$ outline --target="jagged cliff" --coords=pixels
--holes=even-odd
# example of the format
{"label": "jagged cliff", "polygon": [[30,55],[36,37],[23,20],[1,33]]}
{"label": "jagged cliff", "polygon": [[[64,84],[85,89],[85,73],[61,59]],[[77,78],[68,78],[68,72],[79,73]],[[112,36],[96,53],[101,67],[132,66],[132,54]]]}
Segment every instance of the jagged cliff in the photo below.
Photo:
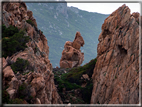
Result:
{"label": "jagged cliff", "polygon": [[[3,99],[4,103],[22,103],[43,104],[62,104],[62,102],[59,95],[58,96],[57,90],[54,84],[54,75],[52,72],[52,64],[51,64],[49,59],[48,58],[49,52],[49,48],[47,44],[47,40],[43,33],[37,27],[36,21],[33,16],[31,11],[27,10],[27,8],[24,2],[14,3],[6,2],[8,3],[2,3],[3,11],[2,10],[3,16],[2,22],[6,27],[2,29],[10,29],[9,32],[12,31],[17,28],[19,29],[14,31],[18,32],[13,35],[10,35],[4,36],[8,33],[8,32],[2,31],[5,35],[1,35],[3,36],[2,42],[3,40],[2,46],[3,44],[3,54],[5,57],[2,58],[3,66],[3,72],[2,70],[3,76]],[[13,48],[16,47],[13,51],[11,47],[4,47],[11,43],[11,44],[18,43],[17,40],[24,44],[25,39],[22,39],[26,37],[29,37],[29,41],[24,46],[19,48],[18,46],[13,45]],[[18,51],[13,54],[9,54],[9,56],[5,56],[7,53],[5,52],[14,52],[15,49],[20,51]],[[17,35],[21,35],[22,34],[19,38],[23,36],[19,41]],[[15,37],[17,41],[13,40],[14,37]],[[27,47],[24,50],[23,47]],[[20,67],[25,69],[19,69]],[[9,97],[11,99],[5,99]],[[14,41],[8,41],[8,40],[12,40]],[[18,33],[19,32],[24,32],[22,33]],[[9,26],[12,25],[13,27]]]}
{"label": "jagged cliff", "polygon": [[139,25],[139,13],[136,13],[130,14],[130,9],[125,5],[123,5],[120,7],[106,18],[102,26],[102,31],[98,38],[99,42],[97,49],[97,62],[92,76],[93,82],[93,89],[92,93],[91,102],[93,104],[137,104],[139,103]]}

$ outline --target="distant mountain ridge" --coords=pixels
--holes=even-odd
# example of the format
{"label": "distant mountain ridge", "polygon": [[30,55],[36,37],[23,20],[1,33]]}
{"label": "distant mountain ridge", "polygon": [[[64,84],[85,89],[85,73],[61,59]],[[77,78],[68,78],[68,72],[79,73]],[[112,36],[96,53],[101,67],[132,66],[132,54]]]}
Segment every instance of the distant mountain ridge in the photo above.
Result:
{"label": "distant mountain ridge", "polygon": [[108,17],[108,15],[107,15],[80,10],[78,8],[74,7],[67,7],[67,3],[66,2],[64,3],[26,3],[28,9],[32,11],[35,18],[37,22],[38,28],[42,30],[48,40],[49,52],[49,58],[53,66],[54,67],[59,66],[60,58],[61,60],[62,51],[64,47],[64,43],[67,41],[73,41],[76,31],[79,31],[84,39],[85,40],[85,44],[83,48],[81,48],[81,51],[84,52],[84,60],[83,64],[87,63],[88,62],[92,59],[97,56],[97,51],[98,37],[101,31],[101,27],[106,17]]}

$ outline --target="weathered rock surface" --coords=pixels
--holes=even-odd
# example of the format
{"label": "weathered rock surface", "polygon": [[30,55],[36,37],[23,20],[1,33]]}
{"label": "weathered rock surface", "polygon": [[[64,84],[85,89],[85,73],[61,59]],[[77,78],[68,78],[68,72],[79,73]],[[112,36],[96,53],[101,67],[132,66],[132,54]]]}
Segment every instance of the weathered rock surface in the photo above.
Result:
{"label": "weathered rock surface", "polygon": [[[18,52],[9,57],[8,60],[9,61],[13,63],[16,62],[17,58],[21,58],[29,61],[32,68],[33,68],[33,72],[29,72],[29,73],[25,75],[19,74],[14,74],[10,66],[9,66],[7,61],[3,57],[3,84],[4,88],[7,84],[9,87],[6,91],[10,94],[10,98],[15,98],[18,93],[17,91],[19,86],[23,85],[21,84],[26,84],[27,88],[27,91],[25,91],[25,94],[32,96],[34,98],[30,102],[34,104],[61,104],[62,102],[59,95],[58,96],[57,90],[54,83],[54,75],[52,72],[52,65],[49,60],[48,57],[49,52],[49,48],[47,44],[47,40],[43,33],[37,28],[36,20],[34,18],[31,11],[27,10],[26,4],[24,2],[16,3],[12,3],[8,2],[2,4],[3,8],[3,24],[7,27],[10,25],[17,27],[20,30],[25,30],[26,32],[25,36],[29,36],[30,37],[30,41],[26,44],[27,48],[23,51]],[[34,27],[25,21],[30,19],[34,24]],[[29,97],[25,98],[26,101],[30,99],[27,98]]]}
{"label": "weathered rock surface", "polygon": [[93,88],[91,100],[91,103],[94,104],[100,103],[101,104],[138,104],[139,102],[139,24],[138,22],[139,14],[137,13],[130,14],[130,10],[126,5],[122,5],[107,18],[105,20],[102,26],[102,31],[100,35],[99,36],[99,43],[97,49],[98,54],[97,57],[97,62],[95,67],[94,70],[92,78],[93,78]]}
{"label": "weathered rock surface", "polygon": [[84,53],[81,52],[80,47],[84,45],[84,41],[82,36],[81,36],[80,32],[76,32],[76,34],[75,38],[73,42],[67,41],[66,42],[64,46],[64,51],[63,49],[62,56],[60,62],[60,67],[63,68],[71,68],[76,67],[81,65],[84,60]]}

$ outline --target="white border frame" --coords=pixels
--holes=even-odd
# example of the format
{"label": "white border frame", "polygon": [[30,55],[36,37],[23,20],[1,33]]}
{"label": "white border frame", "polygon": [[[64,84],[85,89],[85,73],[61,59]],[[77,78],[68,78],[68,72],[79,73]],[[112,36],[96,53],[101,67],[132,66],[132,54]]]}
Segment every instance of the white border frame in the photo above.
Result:
{"label": "white border frame", "polygon": [[[30,107],[37,106],[41,107],[46,106],[133,106],[131,107],[137,106],[141,106],[141,87],[142,89],[141,84],[141,59],[142,61],[141,57],[142,59],[141,54],[142,53],[141,50],[142,52],[141,48],[142,44],[141,46],[141,32],[142,34],[141,30],[141,26],[140,26],[139,27],[139,104],[69,104],[71,105],[67,104],[3,104],[3,106],[13,106],[11,107],[15,106],[13,107],[18,106],[24,106],[22,107],[29,106],[29,107],[32,106]],[[140,10],[141,8],[140,13],[142,17],[142,1],[140,0],[115,0],[116,1],[112,0],[98,0],[100,1],[96,0],[92,0],[86,1],[88,0],[66,0],[67,3],[140,3]],[[1,6],[0,12],[2,16],[2,7],[1,3],[6,1],[10,1],[13,2],[11,1],[17,2],[15,1],[31,2],[48,2],[51,0],[41,0],[43,1],[35,0],[29,0],[31,1],[27,0],[0,0],[1,4],[0,2],[0,8]],[[2,64],[0,64],[0,78],[2,81]],[[2,90],[0,90],[0,96],[1,94],[0,98],[2,95]],[[0,20],[2,23],[2,19],[0,16]],[[2,83],[0,83],[0,87],[2,87]],[[141,17],[140,19],[140,25],[141,25]],[[1,25],[0,27],[0,34],[1,32]],[[63,1],[56,1],[59,2],[65,2]],[[0,58],[0,59],[2,63],[2,58]],[[0,101],[0,104],[2,104],[2,101]],[[1,46],[0,49],[1,51]],[[2,24],[1,22],[0,24]],[[1,36],[0,38],[1,40]],[[2,99],[1,97],[0,99]]]}

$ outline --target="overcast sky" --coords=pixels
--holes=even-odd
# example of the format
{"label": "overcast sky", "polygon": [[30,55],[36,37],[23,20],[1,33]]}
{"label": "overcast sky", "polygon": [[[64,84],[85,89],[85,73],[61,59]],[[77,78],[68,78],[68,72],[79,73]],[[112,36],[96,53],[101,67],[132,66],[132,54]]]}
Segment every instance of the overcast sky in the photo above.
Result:
{"label": "overcast sky", "polygon": [[[141,12],[140,9],[141,8],[140,3],[113,3],[114,2],[118,2],[116,1],[120,2],[124,2],[124,0],[90,0],[88,0],[93,2],[91,3],[84,3],[82,2],[85,1],[87,2],[87,0],[56,0],[57,1],[66,1],[68,6],[71,6],[76,7],[82,10],[85,10],[91,12],[96,12],[104,14],[110,14],[124,4],[130,8],[132,14],[134,12],[139,12],[139,13]],[[125,0],[127,2],[142,2],[142,0]],[[112,3],[93,3],[94,2],[98,2],[101,1],[99,2],[103,1],[110,2],[112,1]],[[21,0],[24,1],[41,1],[39,0]],[[54,0],[41,0],[44,1],[56,1]],[[76,3],[74,2],[79,1],[83,3],[81,3]],[[71,1],[75,3],[68,3],[68,1]]]}
{"label": "overcast sky", "polygon": [[105,14],[110,14],[124,4],[130,8],[132,14],[134,12],[139,12],[140,14],[140,3],[67,3],[68,6],[71,6],[76,7],[82,10],[85,10],[91,12],[95,12]]}

